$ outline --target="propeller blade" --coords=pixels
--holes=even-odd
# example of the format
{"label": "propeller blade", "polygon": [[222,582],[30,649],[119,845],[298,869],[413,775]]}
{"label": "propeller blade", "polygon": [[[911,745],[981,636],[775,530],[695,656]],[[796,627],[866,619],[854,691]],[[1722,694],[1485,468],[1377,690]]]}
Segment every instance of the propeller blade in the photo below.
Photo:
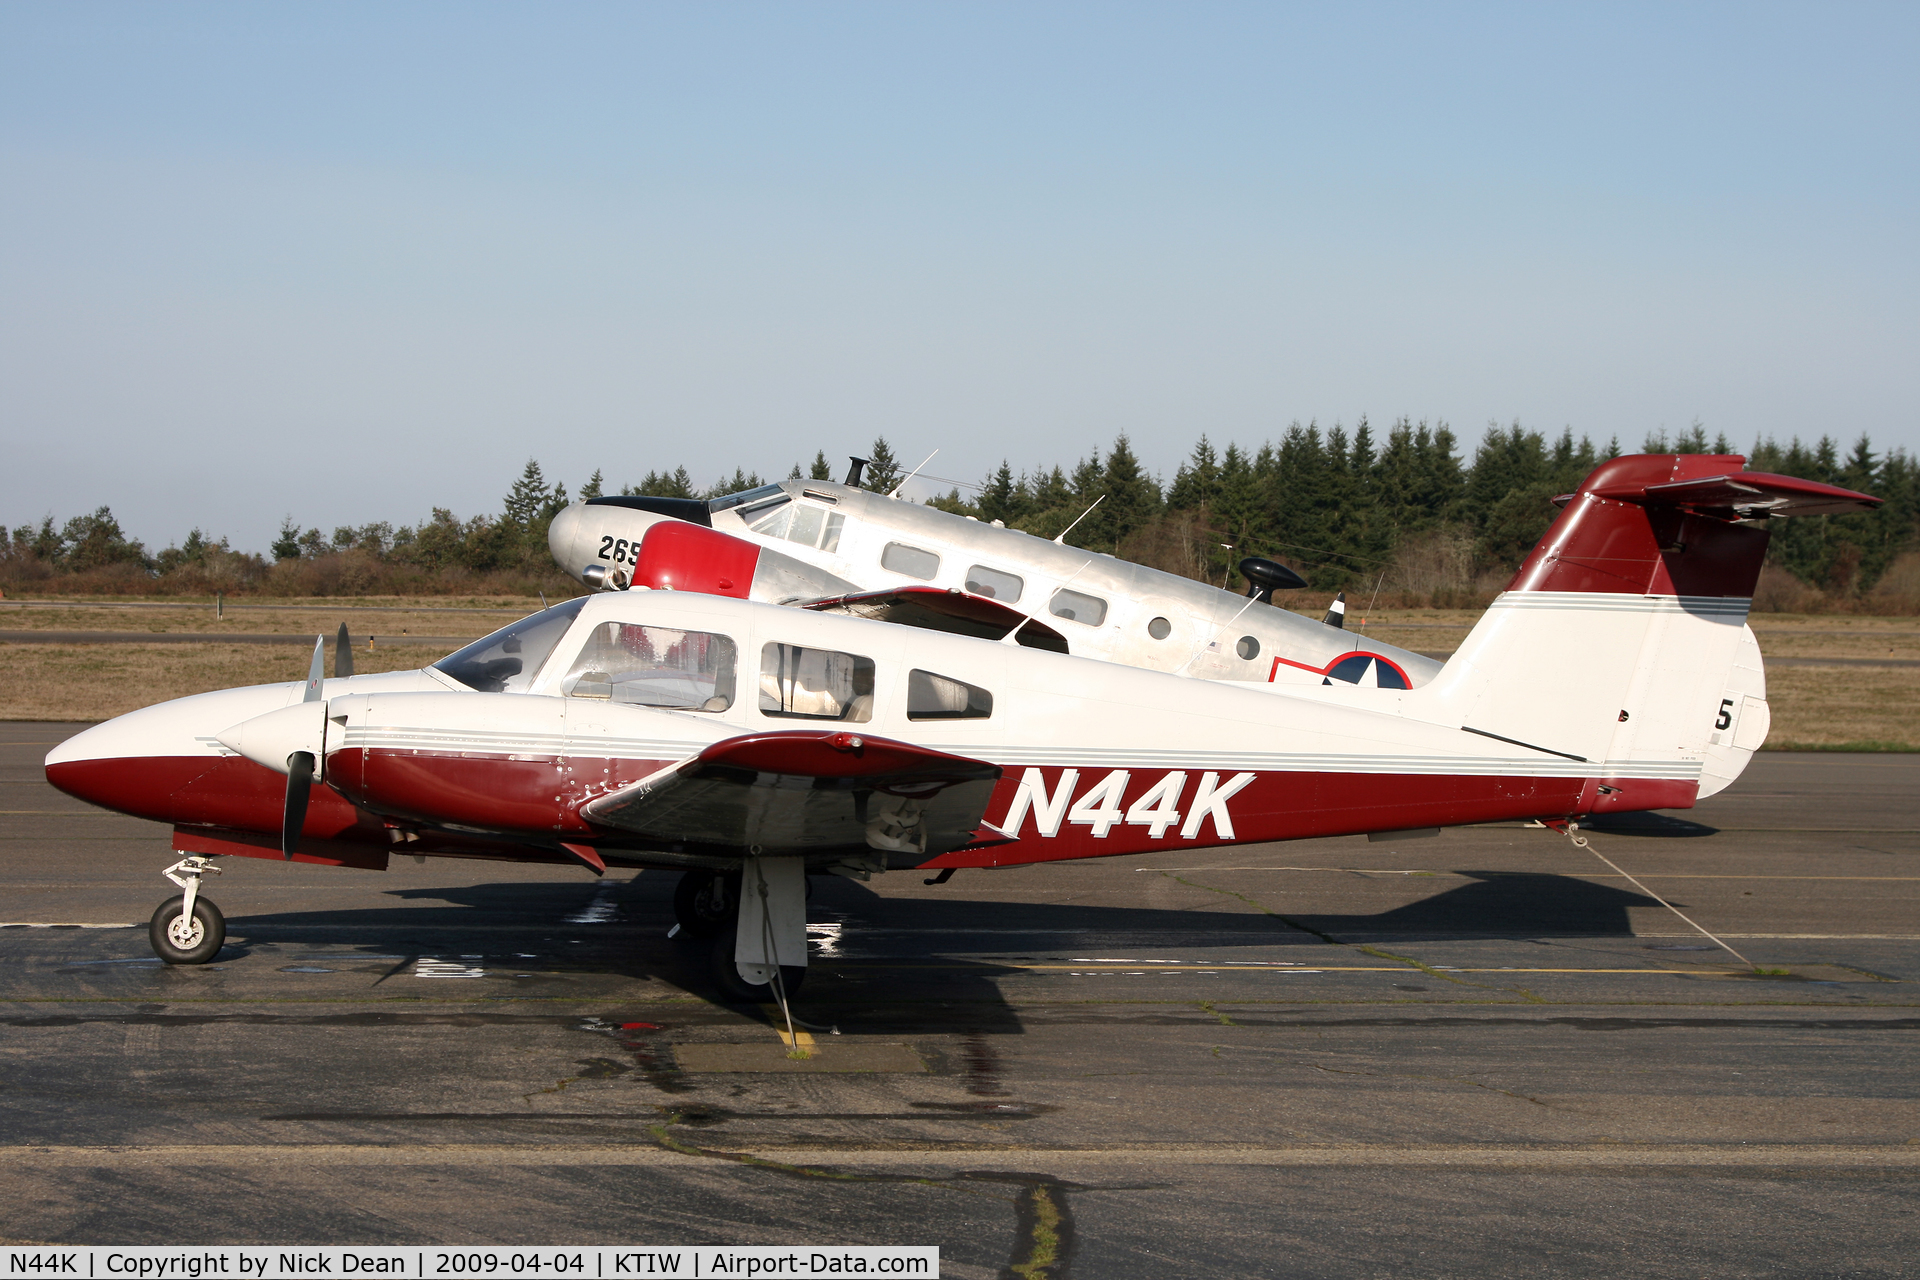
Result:
{"label": "propeller blade", "polygon": [[354,674],[351,641],[347,625],[342,621],[336,639],[334,671],[335,678],[348,678]]}
{"label": "propeller blade", "polygon": [[322,701],[322,689],[324,674],[324,636],[316,636],[316,644],[312,659],[302,702]]}
{"label": "propeller blade", "polygon": [[1346,598],[1344,592],[1340,592],[1331,604],[1323,620],[1323,624],[1332,627],[1343,629],[1345,625],[1346,605]]}
{"label": "propeller blade", "polygon": [[308,805],[315,766],[315,757],[310,752],[296,751],[288,757],[288,779],[283,817],[282,848],[284,858],[289,861],[293,858],[303,826]]}

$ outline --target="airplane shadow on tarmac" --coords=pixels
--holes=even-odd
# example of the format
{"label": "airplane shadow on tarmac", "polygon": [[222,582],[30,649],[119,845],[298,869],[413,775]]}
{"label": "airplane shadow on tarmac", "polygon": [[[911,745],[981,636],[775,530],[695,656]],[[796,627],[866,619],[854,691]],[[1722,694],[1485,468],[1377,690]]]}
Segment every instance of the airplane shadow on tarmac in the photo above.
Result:
{"label": "airplane shadow on tarmac", "polygon": [[[855,881],[821,877],[808,907],[816,947],[838,928],[796,1003],[853,1032],[894,1034],[965,1030],[969,1060],[991,1061],[990,1037],[1024,1033],[1020,1012],[1006,999],[1000,979],[1019,972],[1020,961],[1074,956],[1268,949],[1333,941],[1633,936],[1627,909],[1659,906],[1649,897],[1566,875],[1460,870],[1449,887],[1417,901],[1371,914],[1317,913],[1311,893],[1278,885],[1258,891],[1271,916],[1248,907],[1188,909],[1014,902],[952,897],[886,897]],[[656,980],[712,1001],[707,940],[668,939],[674,875],[649,873],[627,881],[500,883],[386,891],[407,904],[360,910],[250,915],[229,920],[242,956],[254,945],[348,947],[392,966],[381,982],[403,982],[410,992],[421,961],[483,965],[501,998],[604,995],[611,1001],[632,996],[631,980]]]}
{"label": "airplane shadow on tarmac", "polygon": [[[890,950],[984,951],[999,955],[1035,949],[1144,946],[1209,949],[1388,935],[1407,940],[1555,936],[1633,936],[1628,908],[1660,907],[1653,898],[1568,876],[1500,871],[1459,870],[1449,874],[1470,880],[1410,904],[1373,914],[1317,913],[1312,893],[1276,887],[1258,895],[1272,916],[1248,910],[1190,910],[912,898],[882,898],[854,884],[865,900],[842,905],[850,895],[837,885],[828,906],[844,915],[847,934],[858,946],[862,928],[884,929]],[[821,899],[815,899],[813,918],[821,915]],[[969,938],[968,930],[992,930]]]}
{"label": "airplane shadow on tarmac", "polygon": [[[808,907],[818,949],[821,931],[837,933],[821,961],[844,961],[851,972],[864,961],[923,966],[912,983],[943,998],[998,1000],[992,978],[1010,971],[1002,963],[1069,954],[1123,954],[1128,949],[1239,949],[1390,937],[1398,941],[1633,936],[1628,909],[1660,906],[1642,894],[1570,876],[1462,869],[1448,888],[1416,901],[1367,915],[1320,912],[1304,881],[1261,889],[1260,901],[1273,915],[1247,908],[1170,910],[1166,908],[1018,902],[930,896],[886,897],[855,881],[822,878]],[[529,967],[580,976],[657,978],[706,995],[704,942],[668,941],[674,876],[650,874],[607,885],[603,896],[584,884],[500,883],[387,891],[408,904],[364,910],[252,915],[231,920],[233,932],[254,940],[299,945],[344,945],[387,954],[529,956]]]}

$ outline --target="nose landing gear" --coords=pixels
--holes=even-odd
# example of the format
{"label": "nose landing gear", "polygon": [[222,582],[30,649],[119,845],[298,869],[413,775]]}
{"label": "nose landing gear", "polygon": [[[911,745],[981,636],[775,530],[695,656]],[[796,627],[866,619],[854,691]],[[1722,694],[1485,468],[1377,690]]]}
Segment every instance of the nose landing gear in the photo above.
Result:
{"label": "nose landing gear", "polygon": [[199,895],[200,880],[204,874],[222,874],[210,859],[196,855],[187,857],[162,873],[184,891],[181,898],[164,900],[152,915],[149,931],[150,944],[158,957],[170,965],[205,964],[216,956],[223,945],[226,931],[224,916],[212,901]]}

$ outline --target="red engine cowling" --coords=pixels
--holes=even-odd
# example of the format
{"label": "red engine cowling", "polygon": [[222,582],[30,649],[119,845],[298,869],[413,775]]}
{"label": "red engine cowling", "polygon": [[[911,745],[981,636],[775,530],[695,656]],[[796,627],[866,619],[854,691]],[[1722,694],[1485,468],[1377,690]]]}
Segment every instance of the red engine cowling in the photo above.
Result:
{"label": "red engine cowling", "polygon": [[634,586],[695,592],[748,599],[762,549],[753,543],[689,523],[661,519],[645,532],[631,578]]}

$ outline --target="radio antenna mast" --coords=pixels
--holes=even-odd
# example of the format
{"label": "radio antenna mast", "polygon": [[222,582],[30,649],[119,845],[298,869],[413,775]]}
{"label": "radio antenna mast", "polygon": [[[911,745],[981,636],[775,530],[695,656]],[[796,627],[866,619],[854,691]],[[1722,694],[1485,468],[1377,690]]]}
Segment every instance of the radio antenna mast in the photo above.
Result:
{"label": "radio antenna mast", "polygon": [[1103,493],[1063,531],[1052,540],[1056,545],[1064,545],[1064,537],[1093,511],[1108,495]]}
{"label": "radio antenna mast", "polygon": [[940,450],[936,448],[886,496],[890,499],[896,498],[906,484],[916,477],[919,473],[932,459]]}

